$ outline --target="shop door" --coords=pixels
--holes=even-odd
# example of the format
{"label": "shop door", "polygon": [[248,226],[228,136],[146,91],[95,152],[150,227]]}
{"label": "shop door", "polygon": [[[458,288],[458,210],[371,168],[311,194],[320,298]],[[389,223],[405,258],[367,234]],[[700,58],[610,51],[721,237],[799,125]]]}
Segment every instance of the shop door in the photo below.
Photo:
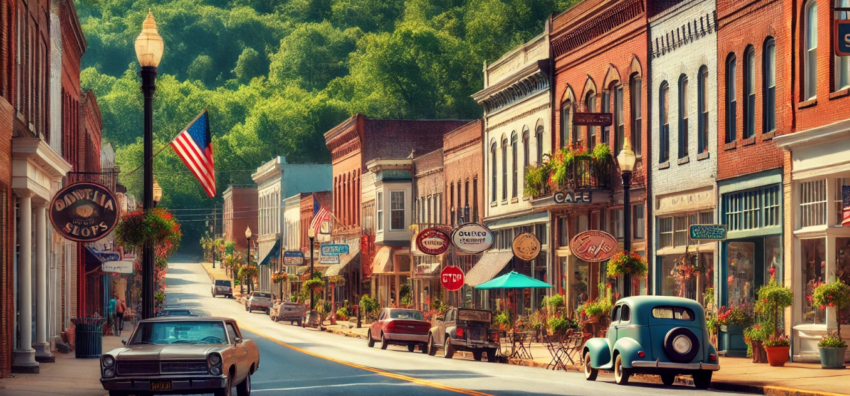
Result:
{"label": "shop door", "polygon": [[753,311],[753,303],[758,290],[764,283],[764,237],[740,239],[723,242],[723,269],[721,283],[726,290],[721,296],[721,304],[730,307],[742,307],[752,315]]}

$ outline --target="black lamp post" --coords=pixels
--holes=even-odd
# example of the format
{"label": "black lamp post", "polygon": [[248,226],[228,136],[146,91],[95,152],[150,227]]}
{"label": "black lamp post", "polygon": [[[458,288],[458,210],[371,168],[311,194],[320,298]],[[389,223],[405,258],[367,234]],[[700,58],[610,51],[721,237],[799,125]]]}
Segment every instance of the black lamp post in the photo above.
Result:
{"label": "black lamp post", "polygon": [[[246,236],[247,244],[246,265],[250,265],[251,251],[251,240],[252,232],[249,225],[246,229],[245,236]],[[252,282],[249,275],[242,283],[245,281],[250,282],[248,286],[248,292],[250,293],[252,289]]]}
{"label": "black lamp post", "polygon": [[[624,202],[623,215],[623,228],[624,250],[629,252],[631,247],[631,215],[630,192],[631,178],[636,162],[636,157],[631,148],[630,140],[626,137],[623,148],[617,157],[621,172],[623,187],[623,198]],[[631,287],[631,278],[629,274],[624,277],[624,293],[623,297],[627,297],[632,294]]]}
{"label": "black lamp post", "polygon": [[[315,230],[311,228],[308,231],[308,236],[310,243],[310,268],[309,279],[313,279],[314,267],[313,252],[314,248]],[[311,286],[310,293],[310,311],[312,311],[314,307],[314,292]]]}
{"label": "black lamp post", "polygon": [[[156,24],[152,14],[150,10],[143,24],[143,29],[135,42],[135,50],[141,67],[142,89],[144,100],[144,138],[143,143],[144,169],[143,208],[146,212],[154,208],[153,154],[153,134],[152,130],[153,118],[153,110],[152,106],[158,65],[164,52],[164,45],[162,39],[158,34]],[[155,317],[154,292],[154,252],[152,242],[148,241],[144,245],[142,253],[142,319]]]}

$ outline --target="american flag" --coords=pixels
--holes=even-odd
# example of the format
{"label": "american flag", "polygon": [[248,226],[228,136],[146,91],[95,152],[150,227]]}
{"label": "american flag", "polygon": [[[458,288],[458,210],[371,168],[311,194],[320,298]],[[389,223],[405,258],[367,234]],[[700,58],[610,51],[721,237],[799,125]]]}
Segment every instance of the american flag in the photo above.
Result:
{"label": "american flag", "polygon": [[212,144],[207,110],[205,110],[175,137],[170,144],[186,165],[198,180],[210,198],[216,196],[216,186]]}
{"label": "american flag", "polygon": [[850,227],[850,186],[842,186],[843,210],[842,222],[842,226]]}
{"label": "american flag", "polygon": [[319,228],[324,221],[329,221],[332,217],[331,213],[323,206],[319,204],[314,195],[313,196],[313,218],[310,225],[310,229],[313,229],[317,236],[319,232]]}

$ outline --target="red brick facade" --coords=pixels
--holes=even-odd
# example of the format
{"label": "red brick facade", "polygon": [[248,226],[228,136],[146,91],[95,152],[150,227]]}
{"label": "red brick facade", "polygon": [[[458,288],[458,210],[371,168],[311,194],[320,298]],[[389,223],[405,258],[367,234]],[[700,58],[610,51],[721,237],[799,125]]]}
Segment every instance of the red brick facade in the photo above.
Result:
{"label": "red brick facade", "polygon": [[247,241],[244,237],[245,230],[249,227],[254,231],[258,230],[258,191],[256,186],[244,186],[232,185],[224,192],[223,231],[225,242],[234,242],[236,250],[241,251],[247,250]]}
{"label": "red brick facade", "polygon": [[15,61],[15,28],[16,2],[9,0],[0,0],[0,292],[0,341],[0,378],[6,378],[11,373],[11,352],[13,348],[15,330],[13,325],[15,312],[13,289],[13,264],[10,258],[13,247],[12,234],[9,220],[14,213],[13,208],[9,203],[11,199],[11,143],[15,113],[13,102]]}
{"label": "red brick facade", "polygon": [[449,200],[443,165],[443,150],[439,149],[420,156],[413,160],[414,183],[413,198],[413,223],[448,224],[448,212],[445,200]]}
{"label": "red brick facade", "polygon": [[[445,135],[443,139],[443,169],[447,192],[445,205],[446,219],[454,219],[465,214],[457,210],[469,207],[469,218],[463,219],[468,222],[479,222],[483,216],[484,200],[484,186],[482,176],[483,168],[483,156],[482,147],[483,125],[482,120],[475,120]],[[456,215],[451,215],[454,207]]]}
{"label": "red brick facade", "polygon": [[306,252],[308,256],[310,247],[308,229],[313,219],[314,203],[314,198],[318,201],[319,205],[329,209],[332,204],[332,191],[320,191],[322,192],[305,193],[301,193],[300,210],[301,210],[300,231],[301,240],[300,244],[302,252]]}

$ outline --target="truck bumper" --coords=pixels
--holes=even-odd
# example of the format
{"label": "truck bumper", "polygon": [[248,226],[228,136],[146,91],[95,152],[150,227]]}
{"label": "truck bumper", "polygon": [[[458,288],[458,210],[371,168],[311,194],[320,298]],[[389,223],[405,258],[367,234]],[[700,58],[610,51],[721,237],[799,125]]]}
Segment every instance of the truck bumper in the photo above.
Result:
{"label": "truck bumper", "polygon": [[458,350],[469,351],[473,350],[488,349],[494,349],[498,348],[498,344],[492,342],[486,341],[481,341],[461,340],[453,339],[449,342]]}

